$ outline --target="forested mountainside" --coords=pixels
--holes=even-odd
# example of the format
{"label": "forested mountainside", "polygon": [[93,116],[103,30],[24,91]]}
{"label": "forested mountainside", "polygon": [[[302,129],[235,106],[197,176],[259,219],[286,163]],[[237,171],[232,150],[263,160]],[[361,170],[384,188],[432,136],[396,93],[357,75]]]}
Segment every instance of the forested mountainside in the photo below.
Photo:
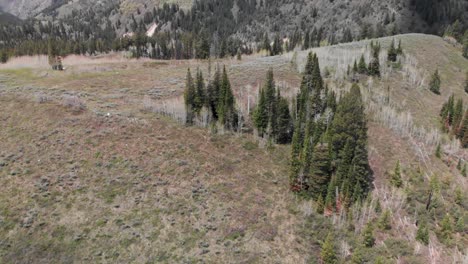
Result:
{"label": "forested mountainside", "polygon": [[[256,49],[269,49],[273,55],[282,51],[268,47],[270,43],[287,43],[284,48],[290,50],[299,47],[319,46],[375,37],[379,37],[408,32],[418,32],[443,34],[451,24],[450,31],[461,43],[467,26],[468,2],[461,0],[441,1],[403,0],[381,1],[364,0],[360,1],[320,0],[309,1],[299,0],[288,1],[284,0],[228,0],[224,1],[216,0],[180,1],[117,0],[97,1],[82,0],[78,1],[57,0],[51,1],[8,1],[2,0],[0,5],[3,9],[26,19],[21,23],[0,26],[0,48],[4,58],[27,54],[47,54],[50,50],[48,42],[53,41],[56,52],[62,55],[71,54],[92,54],[113,51],[130,50],[135,57],[143,56],[162,59],[203,58],[209,55],[219,57],[241,53],[249,54]],[[9,21],[20,22],[10,17]]]}

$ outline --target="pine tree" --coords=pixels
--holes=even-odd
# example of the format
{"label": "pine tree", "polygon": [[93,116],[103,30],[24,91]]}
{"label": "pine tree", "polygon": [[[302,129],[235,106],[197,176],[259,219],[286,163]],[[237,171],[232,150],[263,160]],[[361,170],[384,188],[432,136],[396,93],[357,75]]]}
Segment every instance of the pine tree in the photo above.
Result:
{"label": "pine tree", "polygon": [[460,128],[461,122],[463,118],[463,101],[462,99],[458,99],[454,109],[452,125],[452,130],[455,135],[457,135]]}
{"label": "pine tree", "polygon": [[187,117],[186,118],[186,122],[187,124],[191,124],[193,123],[194,113],[194,108],[196,97],[196,92],[191,73],[189,68],[187,71],[186,84],[186,86],[184,94],[184,98],[186,109],[186,113]]}
{"label": "pine tree", "polygon": [[330,232],[322,246],[321,253],[321,259],[324,264],[334,264],[338,263],[338,258],[336,254],[333,236]]}
{"label": "pine tree", "polygon": [[293,191],[300,191],[302,187],[302,182],[300,181],[299,174],[301,167],[300,155],[302,148],[302,141],[301,128],[300,130],[301,123],[299,118],[297,118],[295,123],[293,136],[292,138],[291,155],[291,159],[289,178],[290,186]]}
{"label": "pine tree", "polygon": [[365,263],[363,254],[362,249],[363,248],[359,247],[355,249],[352,255],[351,262],[353,264],[360,264]]}
{"label": "pine tree", "polygon": [[461,188],[458,186],[455,191],[455,203],[459,205],[462,205],[463,203],[463,194]]}
{"label": "pine tree", "polygon": [[467,94],[468,92],[468,72],[467,70],[465,80],[464,90]]}
{"label": "pine tree", "polygon": [[374,232],[374,231],[373,227],[371,223],[367,223],[363,231],[363,245],[366,247],[373,247],[375,243]]}
{"label": "pine tree", "polygon": [[259,91],[259,101],[253,113],[253,119],[254,125],[258,131],[260,138],[261,136],[262,138],[265,133],[268,126],[268,114],[267,103],[265,94],[265,90],[266,89],[262,88]]}
{"label": "pine tree", "polygon": [[310,33],[308,29],[305,34],[303,48],[303,50],[306,50],[310,48]]}
{"label": "pine tree", "polygon": [[379,56],[380,50],[381,48],[379,43],[378,43],[374,45],[371,41],[372,57],[370,64],[369,62],[368,73],[372,76],[376,76],[380,77],[380,67]]}
{"label": "pine tree", "polygon": [[198,69],[197,68],[197,72],[196,87],[195,96],[193,104],[194,104],[193,108],[194,112],[198,114],[201,110],[204,105],[206,100],[205,97],[205,85],[202,72]]}
{"label": "pine tree", "polygon": [[416,235],[416,240],[417,240],[426,245],[430,244],[429,243],[429,232],[427,226],[427,224],[425,220],[421,220],[423,221],[419,221],[419,223]]}
{"label": "pine tree", "polygon": [[440,236],[445,243],[449,242],[452,237],[453,231],[453,225],[451,216],[448,214],[446,214],[444,218],[442,220],[440,224],[440,228],[439,232]]}
{"label": "pine tree", "polygon": [[403,53],[402,45],[401,42],[401,38],[399,41],[398,47],[396,51],[397,55],[402,55]]}
{"label": "pine tree", "polygon": [[218,113],[219,121],[228,129],[233,129],[236,123],[235,100],[234,96],[232,92],[231,85],[227,73],[225,66],[224,65],[222,76],[220,88],[220,93],[218,107]]}
{"label": "pine tree", "polygon": [[290,143],[292,134],[292,118],[290,113],[289,106],[287,99],[283,98],[279,96],[278,106],[278,110],[277,125],[278,129],[277,142],[280,144],[285,144]]}
{"label": "pine tree", "polygon": [[378,227],[383,230],[389,230],[392,228],[391,225],[391,215],[389,210],[385,210],[383,214],[381,216],[378,222]]}
{"label": "pine tree", "polygon": [[440,159],[442,156],[441,148],[441,144],[439,143],[436,148],[436,152],[435,153],[436,157]]}
{"label": "pine tree", "polygon": [[438,95],[440,94],[440,90],[441,82],[438,70],[436,70],[432,76],[429,86],[430,91]]}
{"label": "pine tree", "polygon": [[388,52],[387,60],[391,62],[396,62],[397,58],[397,50],[395,48],[395,42],[393,38],[390,46]]}
{"label": "pine tree", "polygon": [[210,110],[213,120],[217,120],[218,118],[218,105],[220,100],[221,86],[221,75],[219,67],[218,67],[215,72],[213,80],[210,82],[207,88],[207,108]]}
{"label": "pine tree", "polygon": [[364,55],[361,55],[358,65],[358,73],[361,74],[366,74],[368,73],[366,63],[364,57]]}
{"label": "pine tree", "polygon": [[325,207],[325,209],[329,212],[334,212],[336,207],[335,185],[335,181],[332,180],[328,182],[328,186],[326,190]]}
{"label": "pine tree", "polygon": [[324,201],[322,196],[320,195],[317,200],[317,207],[316,212],[319,214],[323,214],[324,212],[325,206]]}
{"label": "pine tree", "polygon": [[329,154],[329,149],[327,144],[316,144],[312,157],[310,168],[309,189],[312,197],[324,196],[326,193],[328,184],[330,180],[331,176],[331,162]]}
{"label": "pine tree", "polygon": [[355,59],[353,66],[353,73],[358,73],[359,69],[358,71],[357,61]]}
{"label": "pine tree", "polygon": [[392,185],[398,188],[402,187],[403,183],[401,175],[400,162],[399,160],[398,160],[395,167],[394,171],[392,175],[391,181]]}

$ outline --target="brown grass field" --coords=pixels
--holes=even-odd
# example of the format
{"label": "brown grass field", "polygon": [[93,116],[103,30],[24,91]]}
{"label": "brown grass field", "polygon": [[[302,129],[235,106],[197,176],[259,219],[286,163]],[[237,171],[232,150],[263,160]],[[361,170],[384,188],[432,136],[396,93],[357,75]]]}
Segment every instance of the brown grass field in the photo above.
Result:
{"label": "brown grass field", "polygon": [[[310,218],[311,203],[291,194],[288,189],[289,146],[264,147],[253,135],[213,134],[208,129],[184,126],[167,117],[145,111],[145,100],[157,105],[170,100],[179,101],[184,89],[187,68],[201,68],[206,79],[218,64],[227,68],[239,106],[246,111],[249,99],[254,102],[268,68],[273,67],[276,81],[285,95],[294,96],[302,79],[299,70],[307,52],[301,51],[274,57],[246,56],[240,61],[228,59],[217,61],[172,61],[128,60],[117,54],[97,58],[69,57],[64,60],[65,72],[55,72],[48,69],[47,58],[19,58],[0,66],[0,263],[307,263],[318,256],[317,248],[303,232]],[[459,53],[459,49],[437,37],[417,34],[396,36],[402,41],[406,59],[400,69],[386,69],[382,80],[373,80],[361,76],[360,82],[369,112],[369,157],[376,178],[373,199],[380,199],[384,208],[393,209],[392,222],[396,228],[389,233],[377,233],[377,246],[384,248],[389,238],[411,244],[411,256],[393,256],[397,263],[462,263],[467,260],[467,252],[459,247],[442,245],[432,234],[430,246],[425,246],[414,241],[415,221],[414,211],[407,206],[399,206],[398,199],[423,186],[429,186],[429,178],[434,175],[440,178],[442,203],[448,209],[454,198],[453,191],[459,186],[466,194],[468,182],[455,167],[459,157],[468,160],[467,151],[457,147],[448,136],[439,132],[438,114],[442,105],[452,93],[468,102],[463,86],[468,63]],[[346,66],[363,53],[368,54],[367,41],[316,49],[321,65],[332,72],[325,82],[339,93],[350,88],[350,83],[341,75]],[[397,160],[401,160],[404,180],[408,182],[406,190],[390,190],[389,175]],[[442,96],[435,96],[427,89],[428,77],[438,67],[442,77]],[[434,148],[441,141],[445,155],[442,160],[434,157]],[[467,232],[456,234],[456,243],[467,246]],[[392,38],[384,38],[379,41],[385,50]],[[380,99],[389,95],[389,105],[383,105]],[[340,249],[340,254],[349,260],[349,252]],[[315,237],[315,243],[323,241],[324,237]]]}

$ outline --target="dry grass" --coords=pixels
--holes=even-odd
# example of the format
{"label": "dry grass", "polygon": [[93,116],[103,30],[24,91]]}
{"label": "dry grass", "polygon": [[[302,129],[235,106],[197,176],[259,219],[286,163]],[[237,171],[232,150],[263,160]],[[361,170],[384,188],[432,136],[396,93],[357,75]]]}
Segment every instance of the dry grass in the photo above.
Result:
{"label": "dry grass", "polygon": [[[18,58],[0,68],[0,111],[2,147],[0,155],[0,183],[6,191],[0,193],[0,237],[5,237],[8,244],[0,243],[0,257],[6,262],[65,262],[78,258],[90,262],[150,262],[173,263],[204,261],[210,263],[303,263],[308,255],[318,253],[317,241],[309,241],[299,232],[309,217],[316,217],[314,202],[300,202],[290,195],[287,188],[288,147],[279,146],[274,150],[264,150],[251,135],[213,135],[205,129],[184,127],[171,119],[184,119],[182,96],[187,68],[200,68],[206,77],[212,75],[216,65],[226,65],[240,110],[246,114],[252,109],[268,68],[272,67],[283,95],[291,97],[297,92],[301,77],[297,69],[303,65],[306,52],[298,52],[295,64],[290,63],[294,53],[274,57],[244,56],[242,61],[227,59],[210,63],[192,60],[175,62],[140,60],[128,60],[115,54],[99,58],[71,57],[64,60],[65,72],[54,72],[48,69],[46,58]],[[379,246],[389,237],[411,242],[418,257],[426,262],[436,259],[443,261],[466,258],[466,254],[444,247],[434,236],[429,247],[414,243],[415,213],[401,205],[407,193],[389,187],[389,174],[398,159],[406,170],[403,180],[409,181],[413,171],[420,167],[425,173],[421,185],[427,185],[430,177],[435,174],[448,183],[445,188],[453,191],[457,185],[466,189],[467,182],[453,166],[454,156],[467,157],[467,152],[438,132],[438,111],[451,92],[466,99],[461,83],[468,65],[453,47],[436,37],[421,35],[400,35],[406,53],[401,70],[383,66],[384,76],[381,80],[360,79],[369,114],[369,158],[376,179],[373,200],[380,199],[384,208],[391,208],[393,229],[389,234],[377,233]],[[326,81],[330,88],[340,92],[350,87],[343,74],[347,64],[364,52],[368,56],[367,41],[316,49],[321,65],[330,69],[332,74]],[[426,77],[439,66],[443,81],[442,96],[435,96],[425,89]],[[361,213],[356,212],[356,234],[367,221],[377,216],[372,210],[375,205],[372,201]],[[80,112],[64,106],[64,98],[74,98],[86,105]],[[444,160],[435,159],[432,147],[440,141],[446,143]],[[339,244],[343,257],[353,251],[349,240]],[[346,218],[336,216],[330,221],[338,225],[344,225]],[[445,190],[443,196],[448,205],[454,198]],[[392,39],[386,38],[381,40],[384,49]],[[170,118],[153,113],[170,113]],[[31,227],[24,227],[32,217]]]}

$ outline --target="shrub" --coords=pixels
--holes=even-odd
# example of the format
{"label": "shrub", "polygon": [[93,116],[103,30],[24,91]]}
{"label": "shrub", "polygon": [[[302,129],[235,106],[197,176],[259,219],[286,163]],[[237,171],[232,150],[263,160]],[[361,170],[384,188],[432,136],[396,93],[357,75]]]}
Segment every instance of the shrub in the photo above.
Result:
{"label": "shrub", "polygon": [[86,110],[86,106],[82,99],[81,99],[77,96],[64,96],[63,98],[63,102],[62,104],[66,107],[71,109],[74,111],[82,111]]}

